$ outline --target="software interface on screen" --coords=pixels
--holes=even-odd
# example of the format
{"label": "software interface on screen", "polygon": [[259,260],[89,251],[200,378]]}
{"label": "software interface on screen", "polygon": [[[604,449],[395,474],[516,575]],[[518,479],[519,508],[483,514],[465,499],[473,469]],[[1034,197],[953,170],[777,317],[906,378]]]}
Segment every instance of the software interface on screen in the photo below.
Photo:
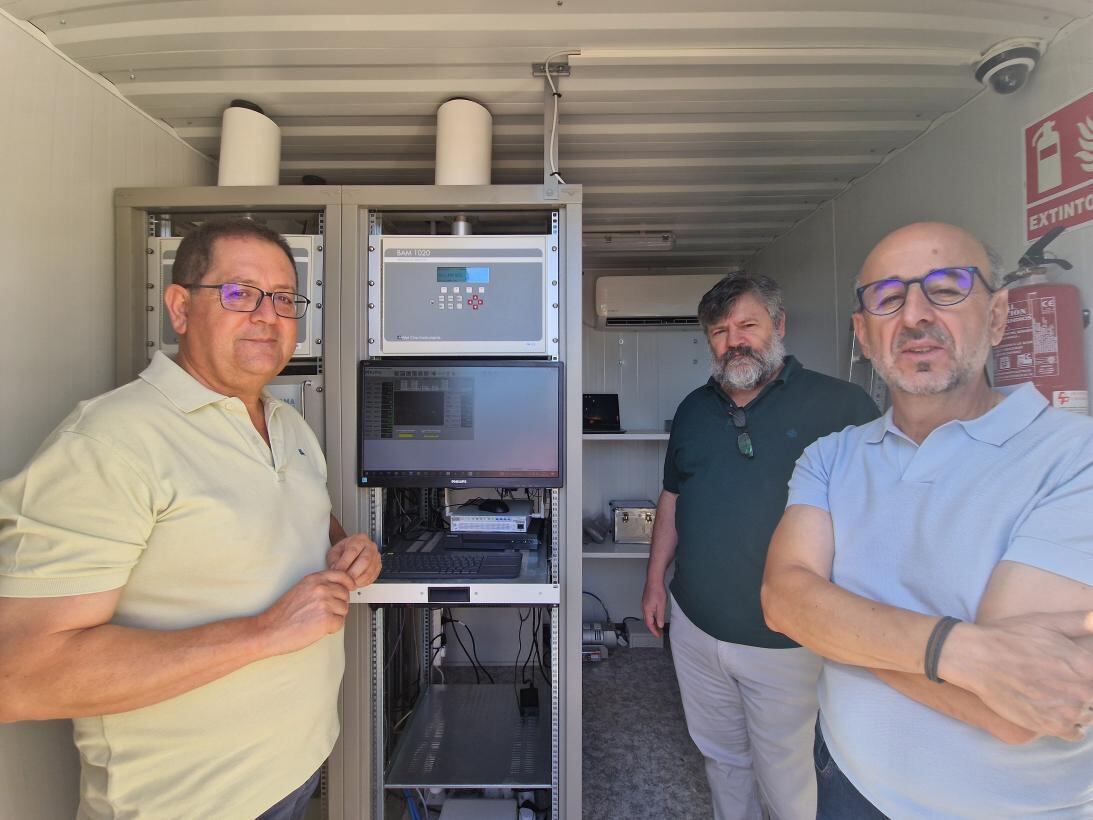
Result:
{"label": "software interface on screen", "polygon": [[557,362],[486,362],[424,361],[393,362],[389,360],[361,362],[360,397],[360,484],[367,486],[409,486],[561,487],[561,400],[562,368]]}

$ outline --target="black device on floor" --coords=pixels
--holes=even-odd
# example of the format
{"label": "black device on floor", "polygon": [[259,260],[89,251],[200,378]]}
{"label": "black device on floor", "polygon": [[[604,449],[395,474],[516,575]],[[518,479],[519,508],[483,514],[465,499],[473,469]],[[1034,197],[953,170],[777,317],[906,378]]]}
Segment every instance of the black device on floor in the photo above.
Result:
{"label": "black device on floor", "polygon": [[583,398],[583,433],[622,433],[626,431],[620,427],[619,394],[598,393],[584,393]]}

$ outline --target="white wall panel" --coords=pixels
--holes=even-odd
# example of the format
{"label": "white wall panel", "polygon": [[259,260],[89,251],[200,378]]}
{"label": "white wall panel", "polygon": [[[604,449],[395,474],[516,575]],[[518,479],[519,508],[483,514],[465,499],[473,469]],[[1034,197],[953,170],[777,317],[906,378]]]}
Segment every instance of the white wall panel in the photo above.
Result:
{"label": "white wall panel", "polygon": [[[700,330],[661,330],[601,331],[592,326],[594,281],[600,274],[625,275],[635,272],[627,269],[585,270],[585,324],[583,340],[583,387],[585,392],[619,392],[621,425],[628,430],[664,431],[664,420],[672,418],[680,401],[709,378],[709,349]],[[583,494],[582,505],[584,518],[607,517],[611,499],[648,499],[655,502],[660,494],[666,441],[613,439],[584,441]],[[614,620],[641,616],[640,603],[647,562],[644,558],[586,558],[583,565],[583,588],[603,598]],[[601,620],[603,616],[598,604],[586,596],[583,609],[587,620]],[[710,268],[682,272],[721,272]],[[671,275],[670,268],[654,272]]]}
{"label": "white wall panel", "polygon": [[[5,307],[0,339],[0,478],[11,476],[20,469],[51,429],[81,400],[113,387],[113,189],[121,186],[210,184],[216,181],[214,165],[6,18],[0,15],[0,178],[4,181],[0,203],[0,282]],[[60,820],[74,817],[78,785],[78,765],[68,721],[0,725],[0,820]]]}
{"label": "white wall panel", "polygon": [[836,315],[835,270],[833,239],[831,231],[832,209],[830,204],[825,204],[803,221],[793,232],[801,239],[792,243],[776,243],[759,256],[751,267],[751,271],[772,277],[782,286],[786,315],[786,346],[807,368],[836,376],[838,348],[849,343],[849,333],[839,327]]}

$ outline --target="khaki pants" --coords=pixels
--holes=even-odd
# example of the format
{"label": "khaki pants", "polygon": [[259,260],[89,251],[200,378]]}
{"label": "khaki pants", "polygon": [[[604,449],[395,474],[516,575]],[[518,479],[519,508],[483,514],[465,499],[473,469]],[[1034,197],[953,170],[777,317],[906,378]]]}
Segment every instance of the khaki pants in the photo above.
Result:
{"label": "khaki pants", "polygon": [[715,820],[758,820],[762,815],[760,798],[774,820],[813,820],[816,816],[816,779],[812,753],[817,712],[817,683],[822,661],[805,648],[767,649],[719,641],[697,628],[672,598],[670,637],[673,657],[689,733],[706,760],[706,771],[712,795]]}

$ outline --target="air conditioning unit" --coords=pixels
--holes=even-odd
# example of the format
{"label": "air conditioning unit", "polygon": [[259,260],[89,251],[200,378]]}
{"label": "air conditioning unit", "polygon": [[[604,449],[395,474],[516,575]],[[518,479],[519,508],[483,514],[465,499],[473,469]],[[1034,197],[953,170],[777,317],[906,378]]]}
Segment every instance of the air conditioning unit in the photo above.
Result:
{"label": "air conditioning unit", "polygon": [[669,274],[657,275],[600,276],[596,281],[595,290],[596,323],[599,329],[622,328],[698,328],[697,308],[702,296],[724,277],[720,274]]}

